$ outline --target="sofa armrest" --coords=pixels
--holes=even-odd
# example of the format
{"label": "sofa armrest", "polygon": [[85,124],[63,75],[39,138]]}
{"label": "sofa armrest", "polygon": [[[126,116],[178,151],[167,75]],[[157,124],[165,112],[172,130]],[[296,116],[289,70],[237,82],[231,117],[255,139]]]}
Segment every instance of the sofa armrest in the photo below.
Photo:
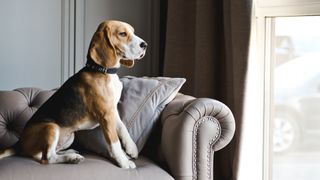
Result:
{"label": "sofa armrest", "polygon": [[170,172],[174,177],[176,179],[198,179],[202,180],[209,179],[213,179],[213,158],[214,152],[219,150],[226,146],[231,140],[235,131],[235,123],[233,115],[229,108],[221,102],[207,98],[196,98],[182,94],[178,94],[176,98],[166,107],[162,114],[161,122],[163,127],[161,142],[161,150],[163,154],[163,157],[167,164]]}

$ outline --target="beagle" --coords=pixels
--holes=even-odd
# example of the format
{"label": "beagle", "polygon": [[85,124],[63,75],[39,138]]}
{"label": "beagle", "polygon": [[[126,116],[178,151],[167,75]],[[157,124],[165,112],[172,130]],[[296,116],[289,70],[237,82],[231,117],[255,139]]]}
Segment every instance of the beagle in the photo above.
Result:
{"label": "beagle", "polygon": [[[122,89],[122,85],[116,73],[117,69],[122,65],[126,67],[133,67],[134,61],[143,58],[146,52],[147,44],[144,40],[135,35],[133,27],[124,22],[116,21],[104,21],[99,26],[92,38],[88,52],[86,66],[73,76],[66,81],[38,110],[27,123],[24,129],[20,139],[16,146],[23,155],[31,156],[42,164],[61,163],[79,163],[85,158],[73,150],[66,150],[72,143],[74,139],[74,132],[87,129],[92,129],[100,125],[103,131],[105,139],[107,143],[107,149],[110,155],[121,168],[136,168],[135,163],[129,160],[127,154],[133,158],[137,158],[138,152],[136,145],[131,138],[126,128],[120,118],[117,109],[117,104],[120,98]],[[1,152],[0,157],[10,156],[15,154],[15,148],[10,148]],[[122,150],[122,145],[125,151]]]}

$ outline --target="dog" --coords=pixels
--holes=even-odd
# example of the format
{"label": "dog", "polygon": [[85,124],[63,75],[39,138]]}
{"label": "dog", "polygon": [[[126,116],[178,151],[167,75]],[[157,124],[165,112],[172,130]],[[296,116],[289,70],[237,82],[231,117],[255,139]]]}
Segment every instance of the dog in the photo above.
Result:
{"label": "dog", "polygon": [[86,66],[66,81],[36,112],[27,123],[17,144],[13,147],[2,151],[0,158],[13,155],[17,153],[31,157],[43,164],[62,163],[79,163],[85,158],[72,149],[66,150],[72,143],[74,139],[74,132],[81,130],[92,129],[100,125],[107,143],[107,149],[111,158],[122,168],[136,168],[135,163],[129,159],[128,155],[133,158],[137,158],[138,154],[138,149],[120,118],[117,108],[117,104],[120,98],[122,89],[122,85],[116,73],[121,65],[130,68],[134,66],[134,61],[143,58],[146,52],[147,44],[144,40],[134,34],[134,30],[132,26],[124,22],[111,20],[102,22],[99,26],[94,34],[89,47]]}

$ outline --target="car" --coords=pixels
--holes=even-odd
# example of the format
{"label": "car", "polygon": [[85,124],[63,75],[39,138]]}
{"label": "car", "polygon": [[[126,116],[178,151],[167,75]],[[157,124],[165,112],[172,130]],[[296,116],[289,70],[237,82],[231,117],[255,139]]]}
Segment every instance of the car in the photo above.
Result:
{"label": "car", "polygon": [[320,139],[320,53],[313,53],[295,58],[276,67],[274,71],[274,104],[275,106],[273,118],[273,153],[280,154],[287,153],[300,147],[311,139]]}

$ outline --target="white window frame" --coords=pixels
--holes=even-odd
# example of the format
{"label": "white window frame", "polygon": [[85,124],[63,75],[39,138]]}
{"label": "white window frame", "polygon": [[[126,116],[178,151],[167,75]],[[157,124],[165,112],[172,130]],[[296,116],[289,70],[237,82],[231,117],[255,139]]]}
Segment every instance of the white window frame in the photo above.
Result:
{"label": "white window frame", "polygon": [[263,149],[262,156],[263,161],[262,168],[262,176],[261,174],[263,180],[272,180],[272,157],[269,152],[272,152],[272,141],[271,137],[272,133],[272,123],[271,119],[273,115],[273,109],[272,111],[273,101],[272,103],[273,91],[273,63],[274,58],[270,56],[275,53],[271,52],[272,51],[274,43],[272,40],[274,29],[274,17],[306,16],[315,15],[320,15],[320,0],[256,0],[255,3],[254,12],[256,19],[257,45],[257,49],[259,65],[261,69],[264,69],[256,75],[264,82],[263,84],[264,88],[262,88],[264,92],[262,93],[264,96],[263,101],[261,107],[263,107],[263,120],[262,124],[263,128],[263,135],[261,141],[263,141],[262,148]]}

